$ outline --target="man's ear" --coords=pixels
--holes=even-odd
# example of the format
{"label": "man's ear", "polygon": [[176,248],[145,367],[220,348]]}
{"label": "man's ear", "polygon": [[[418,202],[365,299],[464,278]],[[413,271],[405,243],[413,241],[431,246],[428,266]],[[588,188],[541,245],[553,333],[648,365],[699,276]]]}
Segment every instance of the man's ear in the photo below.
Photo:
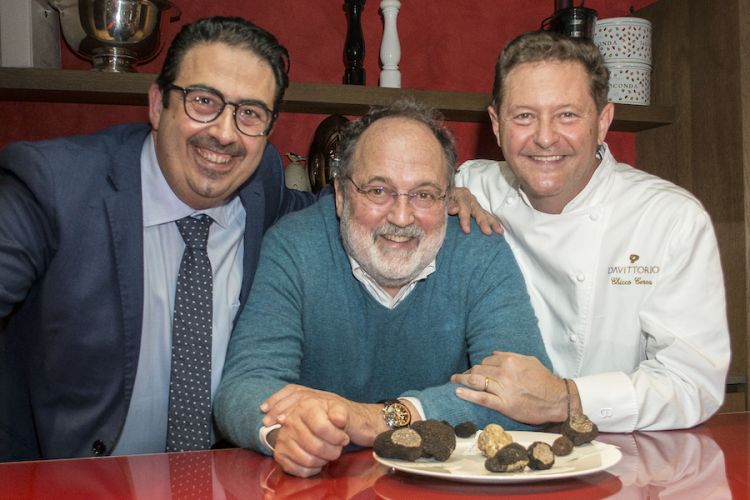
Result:
{"label": "man's ear", "polygon": [[149,88],[148,97],[149,95],[149,120],[153,130],[158,130],[162,111],[163,111],[163,106],[162,93],[159,87],[156,83],[152,83]]}
{"label": "man's ear", "polygon": [[608,102],[604,107],[598,118],[599,131],[598,132],[598,140],[597,144],[601,144],[605,142],[606,135],[614,117],[614,105],[612,102]]}
{"label": "man's ear", "polygon": [[500,139],[501,127],[499,118],[497,112],[492,104],[487,108],[490,118],[493,132],[496,138],[496,143],[497,141],[498,146],[501,146]]}
{"label": "man's ear", "polygon": [[341,218],[343,210],[344,203],[344,199],[343,186],[339,178],[337,177],[333,179],[333,185],[335,194],[335,198],[336,212],[338,217]]}
{"label": "man's ear", "polygon": [[270,137],[270,136],[273,132],[275,129],[276,124],[277,120],[277,116],[276,118],[272,118],[272,122],[271,126],[267,131],[265,135],[266,138]]}

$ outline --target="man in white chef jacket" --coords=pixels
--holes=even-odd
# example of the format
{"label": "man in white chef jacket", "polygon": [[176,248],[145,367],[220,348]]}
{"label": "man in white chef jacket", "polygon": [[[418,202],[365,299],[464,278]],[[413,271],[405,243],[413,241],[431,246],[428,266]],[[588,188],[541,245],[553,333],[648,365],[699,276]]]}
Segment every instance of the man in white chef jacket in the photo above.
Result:
{"label": "man in white chef jacket", "polygon": [[456,185],[468,187],[483,206],[500,216],[509,242],[522,268],[555,374],[545,369],[535,359],[508,353],[496,353],[466,373],[454,375],[453,381],[463,384],[457,395],[527,423],[562,422],[570,411],[586,413],[604,432],[623,432],[691,427],[709,418],[722,404],[730,351],[723,279],[716,239],[709,215],[694,196],[676,185],[616,161],[603,141],[614,116],[614,105],[607,102],[608,73],[596,46],[547,31],[522,34],[506,47],[497,62],[490,115],[493,129],[506,161],[471,160],[460,167]]}

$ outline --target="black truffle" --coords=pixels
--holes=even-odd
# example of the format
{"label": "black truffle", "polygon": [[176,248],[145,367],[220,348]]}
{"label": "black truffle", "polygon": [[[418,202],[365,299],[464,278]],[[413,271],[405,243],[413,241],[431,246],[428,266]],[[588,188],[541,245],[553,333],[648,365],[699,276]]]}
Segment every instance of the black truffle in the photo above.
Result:
{"label": "black truffle", "polygon": [[546,470],[552,467],[555,461],[555,455],[550,445],[544,442],[537,441],[530,444],[527,450],[529,461],[528,466],[534,470]]}
{"label": "black truffle", "polygon": [[455,449],[456,445],[456,438],[453,427],[442,421],[431,419],[413,422],[410,427],[420,435],[422,439],[422,457],[429,458],[433,458],[439,461],[446,461],[451,455]]}
{"label": "black truffle", "polygon": [[478,430],[477,426],[471,421],[467,421],[456,425],[454,428],[455,435],[460,438],[468,438],[473,436]]}
{"label": "black truffle", "polygon": [[401,429],[389,430],[379,434],[376,438],[373,445],[373,449],[380,457],[405,460],[410,461],[414,461],[422,456],[422,438],[419,433],[412,429],[408,428],[399,428]]}
{"label": "black truffle", "polygon": [[528,454],[526,449],[518,443],[510,443],[501,448],[494,456],[485,460],[485,468],[492,472],[522,472],[529,462]]}
{"label": "black truffle", "polygon": [[572,441],[575,446],[579,446],[586,443],[590,442],[598,436],[598,427],[584,414],[571,416],[566,422],[564,422],[561,428],[561,433]]}
{"label": "black truffle", "polygon": [[565,456],[569,455],[572,451],[574,446],[572,441],[568,437],[564,436],[560,436],[552,443],[552,449],[553,453],[557,456]]}

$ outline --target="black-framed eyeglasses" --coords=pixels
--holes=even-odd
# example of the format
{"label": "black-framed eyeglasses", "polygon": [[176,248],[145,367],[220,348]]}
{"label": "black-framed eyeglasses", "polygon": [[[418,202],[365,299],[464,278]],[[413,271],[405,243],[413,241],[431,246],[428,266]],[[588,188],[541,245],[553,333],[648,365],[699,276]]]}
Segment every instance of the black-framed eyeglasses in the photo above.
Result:
{"label": "black-framed eyeglasses", "polygon": [[197,122],[208,123],[219,117],[227,105],[234,107],[233,114],[236,127],[242,134],[253,137],[263,136],[267,135],[270,124],[274,117],[274,113],[263,103],[258,101],[246,101],[237,103],[229,101],[219,92],[212,89],[200,87],[190,87],[184,88],[173,84],[168,87],[168,90],[177,90],[183,94],[184,110],[188,117]]}
{"label": "black-framed eyeglasses", "polygon": [[345,176],[344,179],[348,180],[359,194],[364,195],[368,200],[377,205],[383,206],[390,205],[400,196],[406,196],[413,207],[426,210],[432,208],[447,198],[447,192],[441,192],[435,189],[427,187],[405,193],[401,193],[383,186],[367,186],[363,188],[359,187],[350,176]]}

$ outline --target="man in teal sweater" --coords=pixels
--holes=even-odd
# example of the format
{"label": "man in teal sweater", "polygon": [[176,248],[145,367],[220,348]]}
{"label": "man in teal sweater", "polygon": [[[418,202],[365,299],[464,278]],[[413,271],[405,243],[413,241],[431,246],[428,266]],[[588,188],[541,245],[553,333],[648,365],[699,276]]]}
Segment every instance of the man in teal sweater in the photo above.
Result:
{"label": "man in teal sweater", "polygon": [[340,145],[340,162],[335,172],[335,196],[325,197],[312,207],[283,219],[265,236],[253,288],[230,341],[223,379],[215,399],[214,414],[221,432],[237,445],[271,453],[286,472],[300,476],[314,475],[328,462],[336,459],[347,445],[371,446],[377,433],[424,418],[442,419],[454,424],[469,420],[481,427],[493,421],[513,430],[526,427],[491,410],[457,399],[450,376],[480,362],[498,349],[536,357],[546,368],[550,366],[523,281],[511,251],[502,236],[463,235],[455,218],[447,218],[445,200],[453,187],[456,153],[452,138],[433,112],[410,100],[374,110],[345,130]]}

